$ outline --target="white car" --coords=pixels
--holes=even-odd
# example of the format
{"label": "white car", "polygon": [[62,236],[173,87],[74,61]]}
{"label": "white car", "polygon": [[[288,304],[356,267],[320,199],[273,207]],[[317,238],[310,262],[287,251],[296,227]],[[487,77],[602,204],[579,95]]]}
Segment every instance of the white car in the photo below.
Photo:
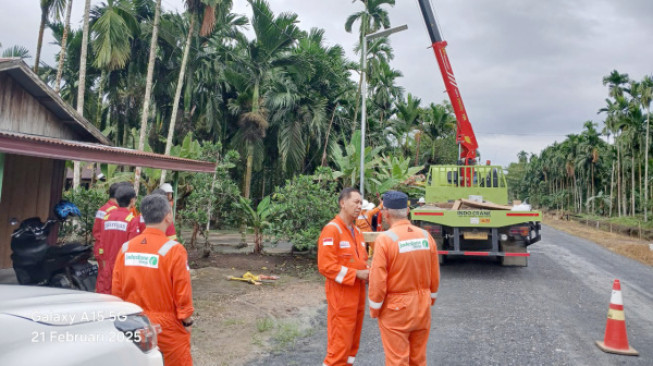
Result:
{"label": "white car", "polygon": [[162,366],[163,360],[157,346],[157,325],[151,325],[139,306],[122,300],[115,296],[55,288],[0,284],[0,366],[27,366],[32,365],[65,366],[129,366],[133,365]]}

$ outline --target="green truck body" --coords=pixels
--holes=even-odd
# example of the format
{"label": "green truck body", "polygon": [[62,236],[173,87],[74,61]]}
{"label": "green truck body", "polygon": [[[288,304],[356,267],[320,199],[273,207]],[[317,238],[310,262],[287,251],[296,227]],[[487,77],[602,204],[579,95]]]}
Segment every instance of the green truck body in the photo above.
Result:
{"label": "green truck body", "polygon": [[[529,254],[527,247],[541,239],[541,212],[530,210],[525,206],[508,207],[508,196],[505,176],[500,166],[472,166],[440,165],[431,167],[426,182],[426,205],[411,210],[411,220],[429,231],[436,240],[441,262],[449,255],[494,256],[505,266],[526,266]],[[473,209],[468,207],[461,209],[456,206],[462,198],[475,202]]]}

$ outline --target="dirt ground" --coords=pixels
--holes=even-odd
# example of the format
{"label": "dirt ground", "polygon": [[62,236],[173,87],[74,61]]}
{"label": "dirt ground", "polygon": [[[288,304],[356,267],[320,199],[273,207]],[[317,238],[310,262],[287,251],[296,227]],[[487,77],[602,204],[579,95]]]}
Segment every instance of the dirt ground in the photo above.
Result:
{"label": "dirt ground", "polygon": [[592,241],[616,253],[636,260],[649,265],[653,266],[653,252],[649,247],[649,243],[641,240],[623,235],[608,232],[600,230],[572,221],[563,220],[555,216],[549,215],[544,215],[544,223],[557,229]]}
{"label": "dirt ground", "polygon": [[[316,268],[315,259],[289,255],[281,256],[227,255],[214,254],[209,258],[200,258],[198,253],[192,251],[189,255],[192,278],[196,321],[192,331],[192,352],[195,365],[245,365],[259,356],[284,349],[292,344],[296,339],[310,334],[312,322],[320,309],[326,305],[323,281]],[[279,280],[256,286],[248,283],[228,280],[228,276],[242,276],[247,270],[256,275],[263,274],[280,276]]]}

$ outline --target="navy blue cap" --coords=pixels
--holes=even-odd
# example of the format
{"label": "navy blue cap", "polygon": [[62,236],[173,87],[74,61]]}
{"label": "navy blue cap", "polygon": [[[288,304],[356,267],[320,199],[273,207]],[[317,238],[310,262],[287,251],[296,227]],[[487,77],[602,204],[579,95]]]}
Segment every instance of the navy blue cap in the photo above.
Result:
{"label": "navy blue cap", "polygon": [[406,194],[402,192],[396,191],[389,191],[383,194],[383,204],[385,208],[392,209],[402,209],[407,208],[407,204],[408,198]]}

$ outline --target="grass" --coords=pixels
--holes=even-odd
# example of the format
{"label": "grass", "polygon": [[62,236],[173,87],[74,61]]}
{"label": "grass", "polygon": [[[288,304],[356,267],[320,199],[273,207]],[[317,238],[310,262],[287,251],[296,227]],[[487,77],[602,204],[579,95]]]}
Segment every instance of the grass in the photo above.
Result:
{"label": "grass", "polygon": [[299,329],[299,325],[294,321],[290,320],[291,321],[283,321],[278,323],[275,332],[272,339],[278,343],[279,348],[285,348],[293,343],[298,338],[302,337],[305,334]]}
{"label": "grass", "polygon": [[584,225],[580,223],[573,221],[560,220],[549,215],[545,215],[543,222],[548,225],[560,230],[592,241],[618,254],[638,261],[648,265],[653,266],[653,251],[649,249],[648,243],[622,234],[608,232]]}
{"label": "grass", "polygon": [[257,319],[256,324],[258,332],[262,333],[274,328],[275,324],[274,320],[269,317],[265,317],[267,318],[261,318]]}

